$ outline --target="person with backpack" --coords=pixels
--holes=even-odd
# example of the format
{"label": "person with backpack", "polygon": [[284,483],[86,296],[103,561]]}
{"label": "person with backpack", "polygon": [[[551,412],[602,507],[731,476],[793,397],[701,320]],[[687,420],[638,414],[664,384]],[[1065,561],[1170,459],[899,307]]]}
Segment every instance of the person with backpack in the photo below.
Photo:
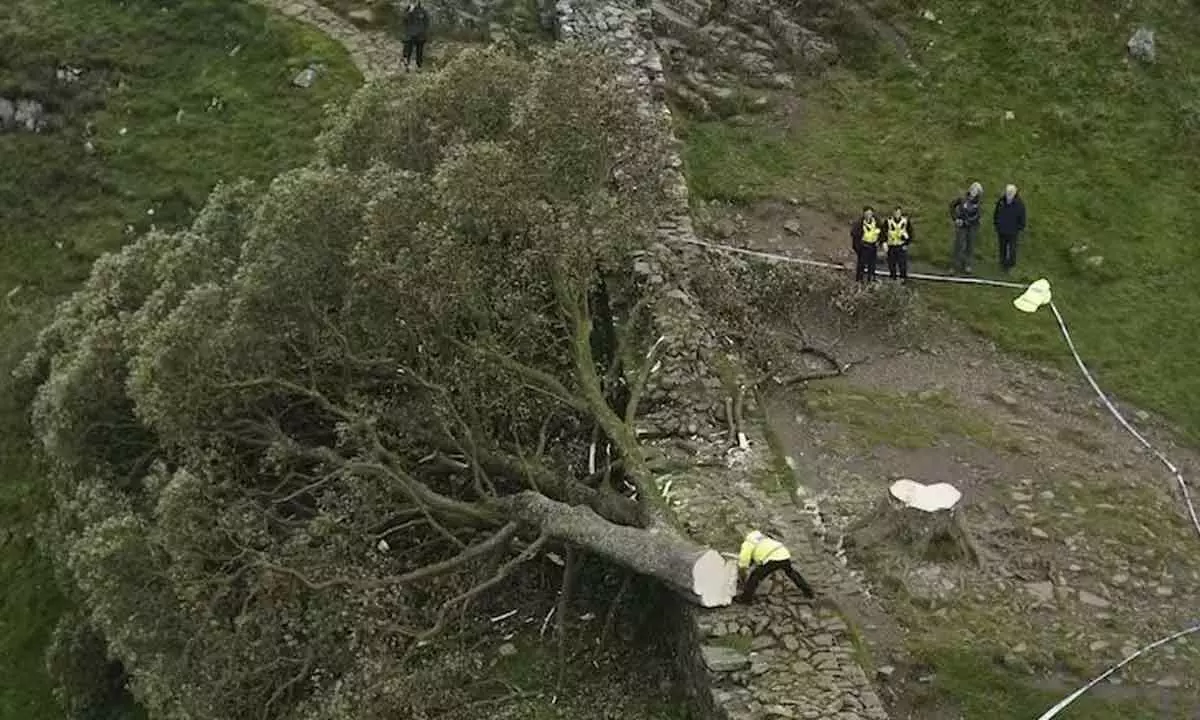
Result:
{"label": "person with backpack", "polygon": [[957,272],[970,274],[972,270],[974,246],[978,236],[981,219],[981,206],[983,187],[979,182],[973,182],[965,195],[955,198],[950,204],[950,215],[955,227],[955,235],[953,251],[954,267]]}
{"label": "person with backpack", "polygon": [[430,23],[430,19],[428,13],[422,5],[422,0],[414,0],[405,8],[403,16],[403,59],[405,70],[409,70],[411,64],[414,60],[418,70],[422,67],[424,58],[424,50],[428,35]]}

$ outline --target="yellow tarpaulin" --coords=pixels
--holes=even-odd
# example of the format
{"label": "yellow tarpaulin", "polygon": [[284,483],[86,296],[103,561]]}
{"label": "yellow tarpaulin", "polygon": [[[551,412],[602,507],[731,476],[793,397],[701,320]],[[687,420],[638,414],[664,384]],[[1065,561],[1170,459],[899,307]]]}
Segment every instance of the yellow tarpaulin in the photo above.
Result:
{"label": "yellow tarpaulin", "polygon": [[1013,303],[1016,308],[1031,314],[1044,305],[1048,304],[1051,300],[1051,291],[1049,281],[1043,278],[1032,283],[1021,296],[1015,299]]}

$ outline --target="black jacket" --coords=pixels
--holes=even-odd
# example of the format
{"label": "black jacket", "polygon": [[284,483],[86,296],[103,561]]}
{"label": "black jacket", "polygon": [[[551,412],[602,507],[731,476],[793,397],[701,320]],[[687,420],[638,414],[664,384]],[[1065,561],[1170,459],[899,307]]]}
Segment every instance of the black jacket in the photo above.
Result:
{"label": "black jacket", "polygon": [[955,221],[962,220],[964,227],[977,226],[980,224],[982,211],[979,199],[971,199],[965,196],[961,196],[952,201],[950,205],[950,213],[951,219]]}
{"label": "black jacket", "polygon": [[1012,236],[1024,231],[1026,224],[1026,209],[1021,197],[1017,194],[1011,203],[1006,202],[1003,196],[996,202],[993,219],[994,226],[998,235]]}
{"label": "black jacket", "polygon": [[423,6],[410,7],[405,7],[404,20],[404,39],[409,40],[425,40],[428,34],[430,22],[428,13]]}

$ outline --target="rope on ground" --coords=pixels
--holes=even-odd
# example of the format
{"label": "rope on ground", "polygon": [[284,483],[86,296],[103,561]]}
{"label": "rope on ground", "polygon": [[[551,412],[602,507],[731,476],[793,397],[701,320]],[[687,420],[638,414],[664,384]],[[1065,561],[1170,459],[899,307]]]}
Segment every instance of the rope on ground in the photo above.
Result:
{"label": "rope on ground", "polygon": [[[1200,537],[1200,519],[1181,471],[1125,419],[1099,386],[1078,353],[1065,321],[1057,306],[1052,300],[1049,305],[1068,348],[1085,379],[1113,417],[1145,448],[1151,452],[1168,470],[1178,484],[1193,526]],[[1138,650],[1101,674],[1045,712],[1036,720],[1051,720],[1079,697],[1133,660],[1150,651],[1175,640],[1200,631],[1200,623],[1156,641]],[[783,262],[846,271],[852,269],[845,264],[806,259],[706,242],[692,238],[675,238],[675,240],[717,251],[754,257],[771,262]],[[930,281],[1019,289],[1026,287],[1016,283],[979,278],[920,273],[908,273],[909,278]]]}
{"label": "rope on ground", "polygon": [[1187,484],[1180,470],[1161,452],[1152,446],[1146,438],[1125,419],[1098,385],[1077,352],[1062,315],[1055,304],[1051,302],[1050,307],[1058,323],[1061,332],[1079,368],[1087,381],[1109,411],[1118,421],[1139,443],[1153,454],[1171,473],[1179,486],[1193,525],[1200,536],[1200,521]]}
{"label": "rope on ground", "polygon": [[1099,683],[1141,655],[1175,640],[1200,631],[1200,623],[1151,643],[1133,653],[1065,698],[1040,716],[1037,720],[1049,720],[1055,716],[1082,695]]}

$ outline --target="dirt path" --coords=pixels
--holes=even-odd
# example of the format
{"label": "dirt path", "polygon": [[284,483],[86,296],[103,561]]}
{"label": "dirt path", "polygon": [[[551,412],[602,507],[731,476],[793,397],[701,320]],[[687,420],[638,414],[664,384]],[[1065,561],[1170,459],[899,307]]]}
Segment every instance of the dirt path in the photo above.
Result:
{"label": "dirt path", "polygon": [[313,26],[344,46],[367,82],[403,72],[401,42],[383,31],[361,29],[315,0],[253,0],[261,5]]}
{"label": "dirt path", "polygon": [[[980,648],[1034,683],[1064,692],[1145,644],[1194,623],[1195,598],[1200,591],[1200,541],[1186,516],[1178,489],[1163,467],[1113,420],[1079,376],[1062,374],[1007,355],[948,319],[937,316],[923,333],[893,347],[863,334],[843,337],[836,350],[843,360],[862,360],[845,377],[773,392],[765,403],[768,423],[797,477],[801,501],[820,507],[827,528],[822,543],[831,556],[841,553],[842,530],[875,510],[891,482],[900,478],[956,484],[965,494],[969,527],[988,557],[982,567],[889,560],[866,568],[868,580],[894,627],[876,633],[875,662],[900,667],[892,682],[893,717],[939,717],[928,708],[913,711],[912,696],[926,694],[915,677],[930,675],[929,664],[955,647]],[[845,222],[809,209],[778,202],[741,210],[737,218],[725,218],[724,241],[796,257],[849,262]],[[1200,642],[1166,646],[1129,667],[1106,692],[1152,692],[1165,717],[1192,717],[1200,702]],[[1168,429],[1146,413],[1127,410],[1126,415],[1191,478],[1200,467],[1200,456],[1176,443]],[[813,324],[819,336],[821,318],[814,315]]]}

